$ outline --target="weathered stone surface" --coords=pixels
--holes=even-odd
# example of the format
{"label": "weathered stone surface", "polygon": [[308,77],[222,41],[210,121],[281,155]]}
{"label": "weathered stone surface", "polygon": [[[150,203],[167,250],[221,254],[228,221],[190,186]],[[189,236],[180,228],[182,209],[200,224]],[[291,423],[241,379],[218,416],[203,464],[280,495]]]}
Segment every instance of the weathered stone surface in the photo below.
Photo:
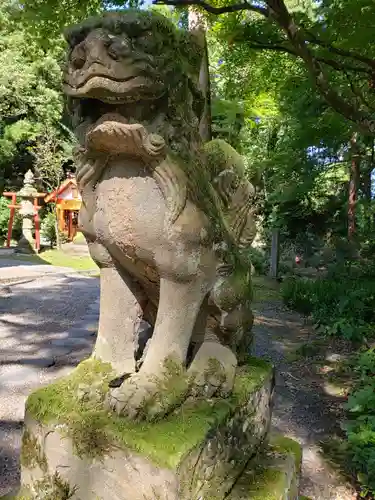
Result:
{"label": "weathered stone surface", "polygon": [[262,385],[255,390],[250,392],[241,405],[237,406],[236,410],[230,413],[223,423],[215,429],[210,430],[203,445],[193,450],[187,460],[180,466],[181,486],[181,498],[188,500],[197,500],[205,498],[214,499],[222,499],[231,488],[236,478],[249,459],[257,454],[263,444],[268,433],[271,420],[271,398],[273,387],[273,375],[270,371]]}
{"label": "weathered stone surface", "polygon": [[103,378],[111,379],[111,372],[94,360],[85,361],[68,377],[31,395],[27,404],[22,456],[22,487],[36,488],[42,479],[53,483],[55,473],[76,492],[71,497],[76,500],[130,500],[174,500],[223,499],[248,461],[256,454],[266,438],[270,424],[273,381],[273,370],[267,363],[251,358],[248,364],[237,372],[234,393],[227,399],[191,400],[162,420],[151,423],[136,423],[109,413],[103,406]]}
{"label": "weathered stone surface", "polygon": [[228,498],[228,500],[298,500],[298,485],[301,465],[302,453],[301,446],[293,440],[282,437],[275,437],[270,439],[270,445],[263,450],[261,454],[249,463],[237,482],[234,488]]}

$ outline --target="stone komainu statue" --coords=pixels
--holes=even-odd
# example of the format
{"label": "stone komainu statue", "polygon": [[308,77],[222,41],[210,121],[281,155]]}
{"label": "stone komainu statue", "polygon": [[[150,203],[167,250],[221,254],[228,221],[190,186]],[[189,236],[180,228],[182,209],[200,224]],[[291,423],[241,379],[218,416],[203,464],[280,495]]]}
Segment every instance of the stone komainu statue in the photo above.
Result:
{"label": "stone komainu statue", "polygon": [[[101,269],[101,293],[99,331],[93,355],[111,364],[120,377],[113,381],[109,405],[118,412],[132,418],[166,413],[179,401],[191,394],[211,396],[231,392],[237,364],[251,341],[250,331],[252,327],[250,266],[243,258],[243,250],[250,245],[256,233],[252,217],[252,187],[245,177],[242,159],[225,141],[215,140],[204,145],[199,135],[199,123],[205,105],[198,82],[202,53],[191,33],[175,28],[165,17],[152,12],[129,11],[90,19],[68,30],[66,38],[70,47],[64,77],[64,87],[79,144],[76,155],[77,177],[83,200],[80,216],[80,226],[87,240],[91,255]],[[142,356],[141,364],[136,365],[136,352],[140,344],[139,333],[142,319],[152,325],[153,333]],[[171,378],[184,380],[175,398],[161,397],[162,389]]]}

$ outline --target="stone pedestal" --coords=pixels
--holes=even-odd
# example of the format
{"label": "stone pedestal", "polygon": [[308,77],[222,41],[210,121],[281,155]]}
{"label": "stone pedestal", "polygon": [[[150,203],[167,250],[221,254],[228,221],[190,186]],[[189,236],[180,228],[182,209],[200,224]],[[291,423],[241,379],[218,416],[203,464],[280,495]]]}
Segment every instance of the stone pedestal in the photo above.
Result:
{"label": "stone pedestal", "polygon": [[[189,401],[165,419],[152,423],[134,423],[107,412],[102,404],[110,378],[110,367],[95,360],[84,361],[69,376],[32,394],[27,402],[21,461],[22,465],[22,491],[15,498],[20,500],[46,498],[56,500],[221,500],[225,498],[240,500],[249,498],[297,499],[297,479],[300,459],[288,440],[278,441],[273,438],[268,442],[273,384],[273,369],[265,362],[251,358],[248,364],[237,372],[234,394],[228,400],[218,399]],[[281,494],[277,496],[258,495],[263,491],[269,492],[269,488]]]}

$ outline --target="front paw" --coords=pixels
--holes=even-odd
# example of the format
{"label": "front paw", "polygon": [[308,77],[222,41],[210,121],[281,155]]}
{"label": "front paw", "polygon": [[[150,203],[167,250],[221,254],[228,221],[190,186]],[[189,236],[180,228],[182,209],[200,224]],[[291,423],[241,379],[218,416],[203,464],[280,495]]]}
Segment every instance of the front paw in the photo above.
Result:
{"label": "front paw", "polygon": [[169,413],[183,402],[187,396],[188,392],[188,378],[183,368],[173,369],[169,369],[165,369],[158,374],[149,374],[142,372],[142,369],[137,373],[133,375],[123,382],[120,387],[110,389],[107,399],[107,405],[119,415],[124,416],[132,420],[146,420],[150,421],[159,419]]}
{"label": "front paw", "polygon": [[227,347],[215,342],[204,342],[199,349],[192,362],[188,370],[190,378],[190,394],[195,397],[210,397],[219,396],[226,397],[231,393],[234,383],[237,365],[237,361],[236,357],[231,350]]}

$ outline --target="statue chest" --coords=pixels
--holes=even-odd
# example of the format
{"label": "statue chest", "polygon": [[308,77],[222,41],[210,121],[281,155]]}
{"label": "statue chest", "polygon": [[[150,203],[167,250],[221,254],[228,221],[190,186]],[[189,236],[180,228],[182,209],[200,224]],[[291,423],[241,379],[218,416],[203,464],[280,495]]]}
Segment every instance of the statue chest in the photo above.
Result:
{"label": "statue chest", "polygon": [[124,161],[114,160],[106,169],[102,178],[96,189],[96,210],[94,218],[95,230],[99,239],[110,240],[118,246],[137,249],[152,250],[163,235],[166,208],[164,199],[156,182],[144,166],[135,160],[128,160]]}

